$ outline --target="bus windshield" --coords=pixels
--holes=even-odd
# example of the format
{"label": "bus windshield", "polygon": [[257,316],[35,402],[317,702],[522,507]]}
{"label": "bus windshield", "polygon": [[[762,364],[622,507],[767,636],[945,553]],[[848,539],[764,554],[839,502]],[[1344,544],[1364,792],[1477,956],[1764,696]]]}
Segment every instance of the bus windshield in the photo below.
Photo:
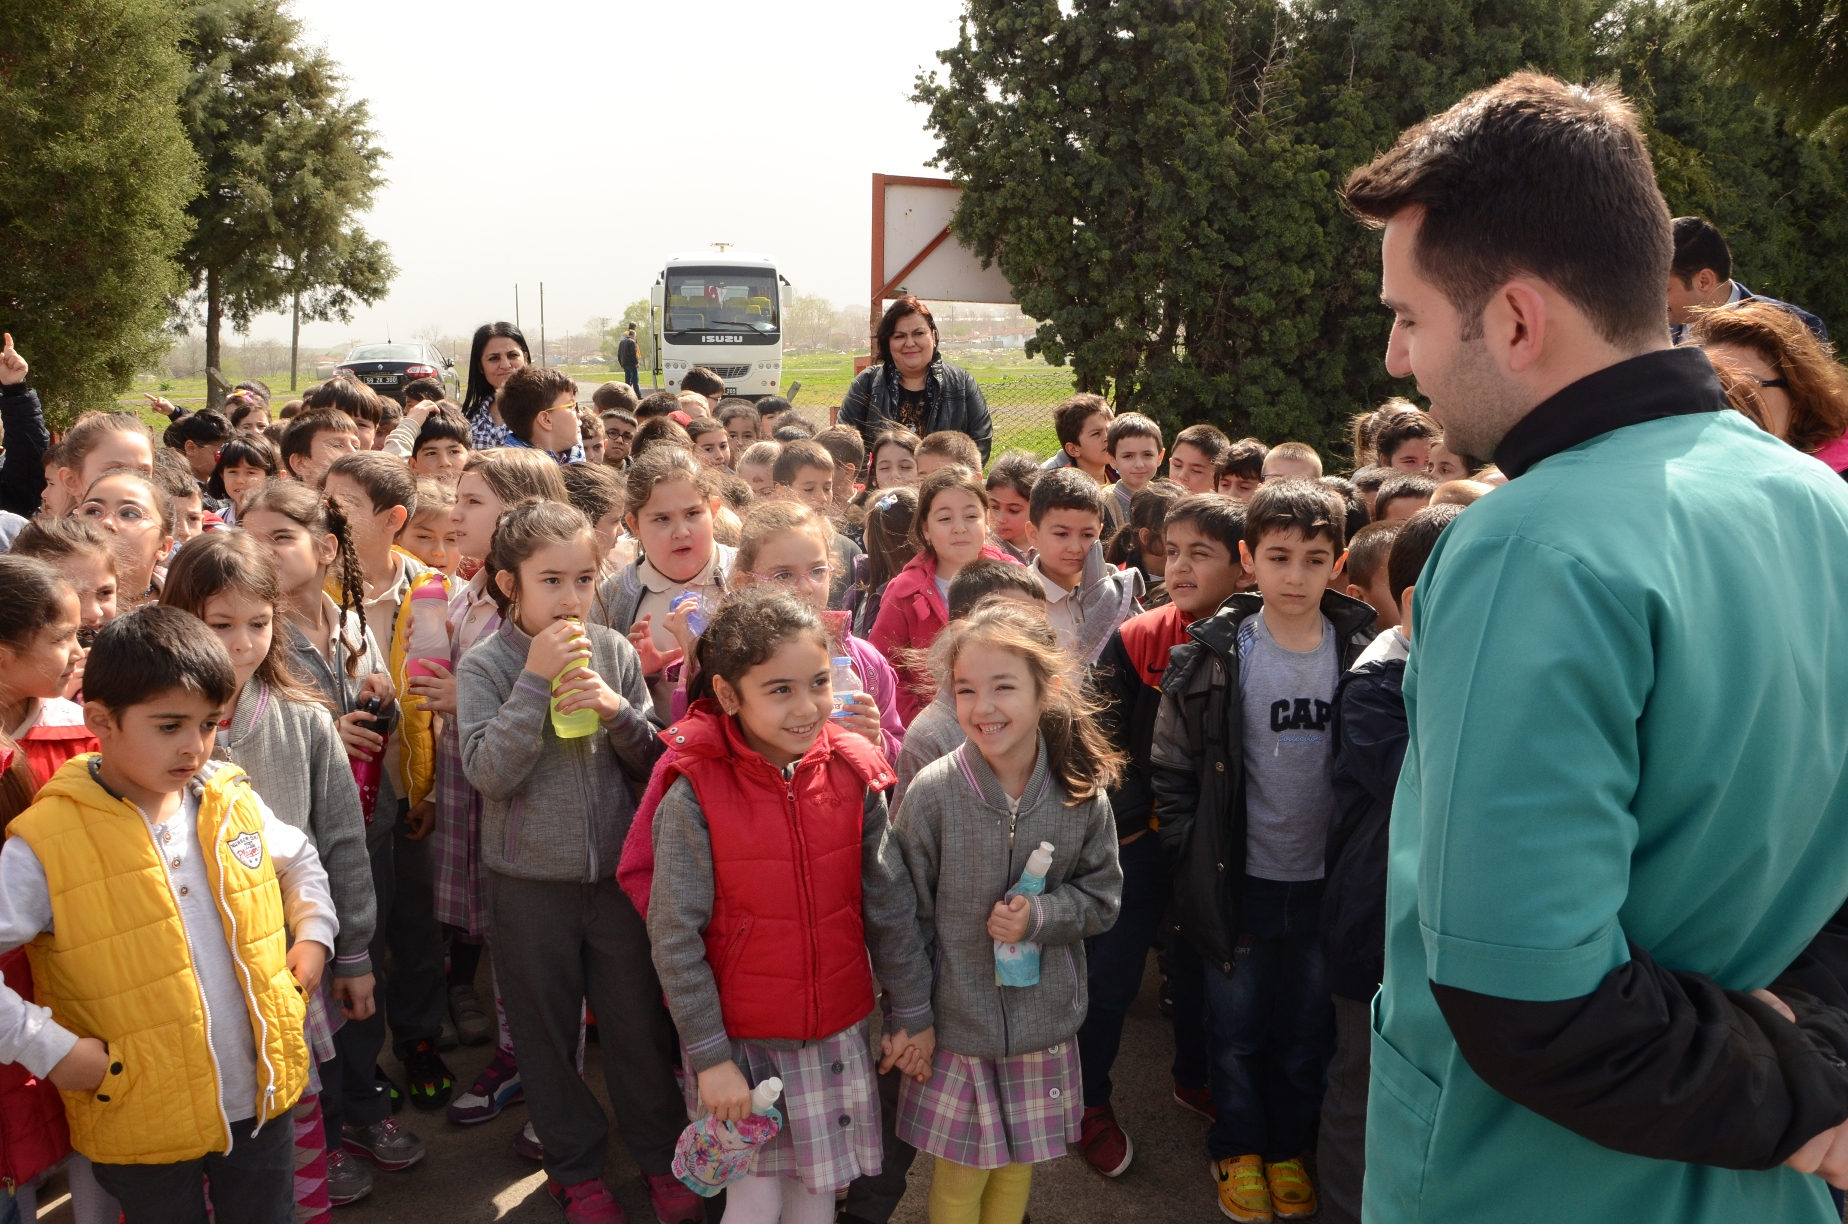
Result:
{"label": "bus windshield", "polygon": [[774,270],[764,269],[708,267],[674,267],[667,271],[666,331],[726,330],[771,333],[778,330],[777,301]]}

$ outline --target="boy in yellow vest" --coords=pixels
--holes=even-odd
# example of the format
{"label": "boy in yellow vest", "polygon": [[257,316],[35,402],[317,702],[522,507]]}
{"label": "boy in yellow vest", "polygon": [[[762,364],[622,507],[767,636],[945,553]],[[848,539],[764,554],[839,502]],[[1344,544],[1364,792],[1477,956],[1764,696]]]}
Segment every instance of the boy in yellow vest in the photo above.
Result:
{"label": "boy in yellow vest", "polygon": [[85,677],[85,717],[102,750],[70,759],[11,824],[0,857],[0,950],[26,944],[41,1007],[0,985],[0,1061],[18,1061],[62,1090],[73,1146],[93,1161],[97,1181],[121,1202],[128,1224],[206,1224],[205,1176],[218,1224],[285,1224],[293,1219],[293,1126],[290,1114],[308,1079],[303,992],[316,989],[338,929],[324,870],[304,834],[274,818],[237,767],[210,759],[215,733],[236,691],[232,665],[219,639],[194,616],[156,605],[119,617],[98,634]]}

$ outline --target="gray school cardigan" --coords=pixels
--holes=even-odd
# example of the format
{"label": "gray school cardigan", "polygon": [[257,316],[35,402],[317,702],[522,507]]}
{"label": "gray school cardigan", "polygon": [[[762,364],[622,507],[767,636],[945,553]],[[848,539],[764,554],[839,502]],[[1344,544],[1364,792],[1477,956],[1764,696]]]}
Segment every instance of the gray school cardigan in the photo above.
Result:
{"label": "gray school cardigan", "polygon": [[[341,645],[339,666],[331,665],[293,622],[284,620],[283,624],[289,636],[293,662],[298,672],[310,679],[333,707],[332,717],[337,719],[359,708],[358,694],[366,677],[373,673],[390,671],[388,658],[380,649],[370,626],[365,631],[364,643],[353,674],[349,674],[345,662],[348,645]],[[375,848],[392,833],[398,821],[399,796],[397,792],[396,770],[382,768],[378,799],[374,806],[373,821],[363,827],[368,848]],[[359,640],[359,621],[357,615],[350,610],[342,616],[340,639],[349,645]],[[343,745],[339,755],[344,764],[348,759]]]}
{"label": "gray school cardigan", "polygon": [[353,977],[373,972],[368,949],[375,931],[376,901],[359,792],[343,745],[327,709],[319,704],[284,699],[261,680],[253,678],[243,688],[227,730],[221,733],[222,754],[245,771],[253,787],[277,818],[305,833],[325,867],[339,926],[332,972],[335,977]]}
{"label": "gray school cardigan", "polygon": [[625,702],[614,718],[604,720],[600,732],[577,739],[559,739],[550,722],[550,682],[523,670],[532,639],[509,620],[469,650],[458,666],[458,725],[463,771],[483,800],[480,845],[483,863],[493,872],[528,880],[592,882],[613,877],[636,801],[661,750],[649,712],[653,706],[636,653],[625,637],[601,625],[585,624],[592,652],[589,664]]}
{"label": "gray school cardigan", "polygon": [[[993,1059],[1043,1050],[1076,1034],[1088,1006],[1083,939],[1107,931],[1115,922],[1123,893],[1115,821],[1107,796],[1101,793],[1073,807],[1049,772],[1043,737],[1037,762],[1014,817],[998,781],[979,751],[966,744],[918,772],[894,825],[916,893],[918,918],[935,967],[934,1006],[938,1046],[962,1056]],[[992,939],[985,929],[993,906],[1018,882],[1031,852],[1044,840],[1055,847],[1044,893],[1032,899],[1027,939],[1041,944],[1040,982],[1029,988],[997,985]]]}
{"label": "gray school cardigan", "polygon": [[946,689],[940,691],[915,717],[905,732],[895,769],[897,780],[892,792],[892,809],[897,812],[910,785],[925,766],[955,750],[966,738],[957,717],[953,694]]}

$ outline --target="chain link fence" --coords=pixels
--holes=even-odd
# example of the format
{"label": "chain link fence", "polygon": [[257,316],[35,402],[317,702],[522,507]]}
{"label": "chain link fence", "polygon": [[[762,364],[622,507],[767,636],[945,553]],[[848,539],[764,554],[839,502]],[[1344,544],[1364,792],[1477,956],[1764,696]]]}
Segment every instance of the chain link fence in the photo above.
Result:
{"label": "chain link fence", "polygon": [[993,426],[993,455],[1016,449],[1028,450],[1041,458],[1051,457],[1059,448],[1053,421],[1053,409],[1074,393],[1073,379],[1069,370],[1054,369],[1017,372],[978,371],[977,381],[990,410]]}

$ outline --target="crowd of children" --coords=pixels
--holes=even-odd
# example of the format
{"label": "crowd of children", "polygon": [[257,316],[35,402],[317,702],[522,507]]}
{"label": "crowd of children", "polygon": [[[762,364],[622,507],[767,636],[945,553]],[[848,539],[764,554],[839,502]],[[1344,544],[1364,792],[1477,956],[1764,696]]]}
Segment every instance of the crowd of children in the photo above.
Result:
{"label": "crowd of children", "polygon": [[[605,383],[585,403],[567,375],[530,366],[519,329],[495,323],[477,333],[464,403],[420,379],[396,402],[340,377],[271,414],[267,388],[245,383],[221,411],[180,412],[159,443],[133,413],[85,416],[44,452],[38,506],[0,558],[0,817],[11,821],[0,861],[0,1169],[27,1219],[46,1171],[65,1168],[79,1219],[256,1221],[315,1221],[425,1156],[425,1141],[395,1117],[401,1102],[473,1126],[524,1100],[529,1118],[515,1139],[571,1222],[624,1218],[602,1177],[611,1122],[582,1077],[587,1033],[595,1032],[615,1122],[664,1224],[719,1217],[672,1174],[673,1145],[690,1118],[743,1119],[756,1084],[779,1078],[785,1126],[724,1195],[723,1220],[884,1224],[919,1150],[932,1157],[931,1220],[999,1224],[1024,1218],[1033,1166],[1076,1149],[1105,1178],[1128,1170],[1135,1147],[1113,1113],[1111,1070],[1153,947],[1172,1003],[1174,1100],[1207,1118],[1213,1192],[1231,1219],[1358,1219],[1368,1061],[1366,1007],[1380,976],[1386,816],[1406,736],[1401,685],[1418,571],[1444,526],[1499,479],[1399,400],[1355,420],[1352,477],[1327,477],[1314,447],[1179,430],[1079,394],[1054,411],[1058,455],[983,454],[963,433],[819,427],[783,400],[736,400],[696,369],[675,395]],[[997,946],[1036,947],[1036,983],[997,986]],[[441,1054],[458,1043],[495,1045],[475,1082],[457,1084]],[[1032,860],[1044,891],[1017,889]]]}

